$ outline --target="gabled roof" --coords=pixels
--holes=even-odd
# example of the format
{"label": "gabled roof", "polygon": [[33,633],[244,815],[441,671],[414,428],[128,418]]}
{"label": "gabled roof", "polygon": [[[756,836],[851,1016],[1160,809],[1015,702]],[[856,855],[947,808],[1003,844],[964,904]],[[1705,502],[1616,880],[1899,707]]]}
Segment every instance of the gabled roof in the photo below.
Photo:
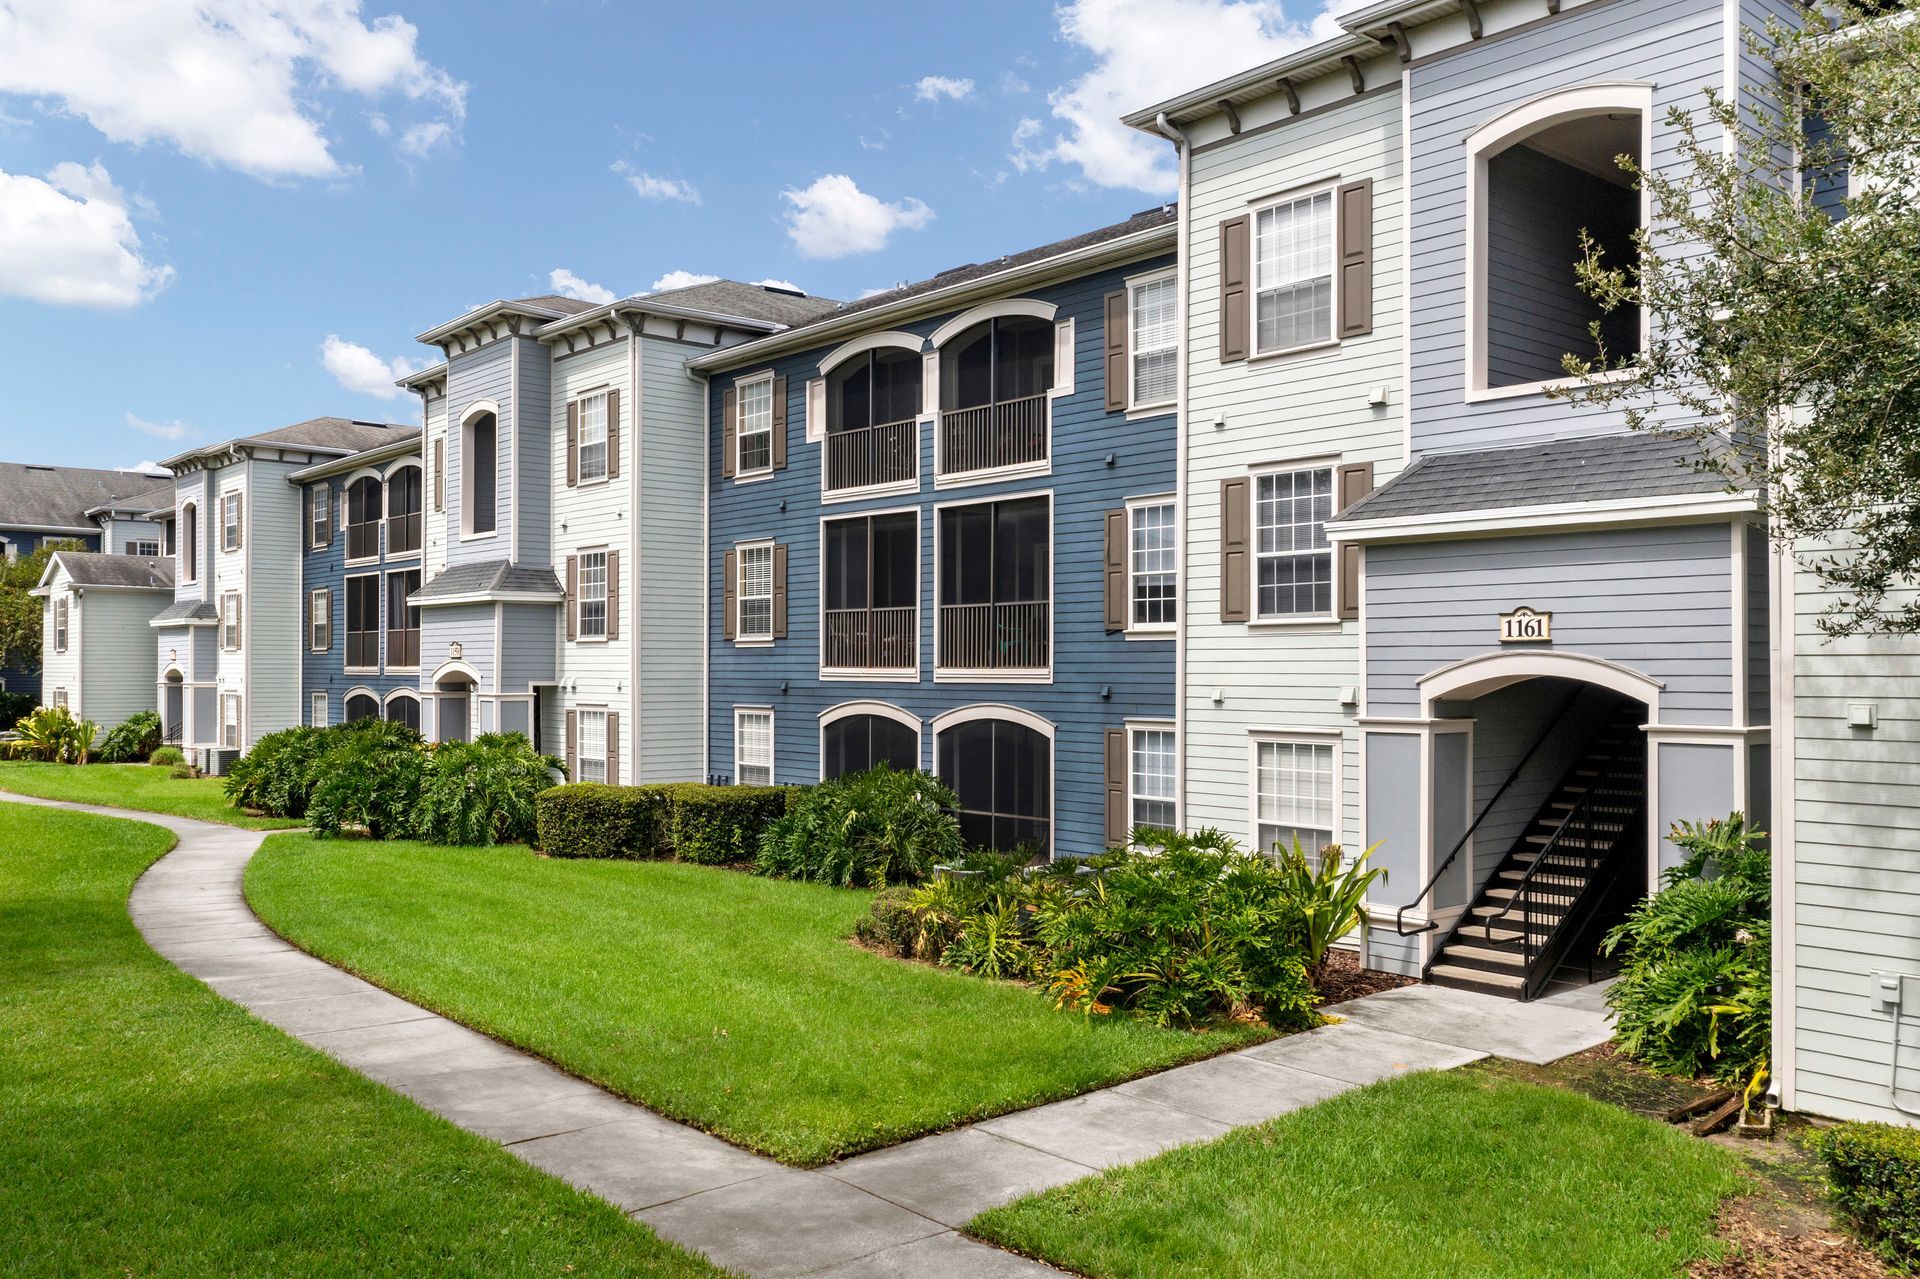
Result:
{"label": "gabled roof", "polygon": [[162,465],[173,467],[197,458],[213,456],[241,447],[285,445],[343,454],[363,451],[397,439],[395,432],[416,433],[421,429],[410,424],[380,423],[326,416],[192,450],[165,460]]}
{"label": "gabled roof", "polygon": [[[1238,106],[1277,93],[1282,78],[1304,81],[1340,69],[1344,58],[1369,59],[1383,52],[1379,40],[1349,30],[1339,35],[1214,82],[1121,116],[1123,124],[1153,133],[1156,118],[1163,113],[1175,124],[1201,119],[1219,112],[1222,101]],[[1446,0],[1451,8],[1458,8],[1458,0]]]}
{"label": "gabled roof", "polygon": [[288,473],[287,482],[297,485],[310,479],[345,473],[361,467],[404,457],[420,456],[423,429],[410,426],[403,431],[389,432],[391,437],[370,448],[317,462]]}
{"label": "gabled roof", "polygon": [[413,604],[426,605],[506,599],[560,600],[564,594],[557,577],[551,569],[519,565],[502,559],[451,565],[409,597]]}
{"label": "gabled roof", "polygon": [[724,279],[681,288],[640,295],[624,300],[629,305],[643,310],[650,303],[664,303],[683,308],[727,316],[761,320],[789,327],[804,324],[833,312],[843,305],[834,300],[767,285],[750,284]]}
{"label": "gabled roof", "polygon": [[162,480],[147,490],[114,501],[104,502],[89,509],[87,515],[92,516],[113,513],[130,513],[142,516],[155,512],[172,509],[175,497],[175,486],[170,480]]}
{"label": "gabled roof", "polygon": [[94,532],[98,527],[88,513],[104,508],[136,509],[129,499],[163,485],[167,492],[159,504],[171,505],[171,483],[140,472],[0,462],[0,529],[50,528]]}
{"label": "gabled roof", "polygon": [[57,571],[64,571],[72,585],[130,589],[173,590],[173,562],[170,557],[154,557],[88,552],[60,551],[51,555],[39,586],[49,586]]}

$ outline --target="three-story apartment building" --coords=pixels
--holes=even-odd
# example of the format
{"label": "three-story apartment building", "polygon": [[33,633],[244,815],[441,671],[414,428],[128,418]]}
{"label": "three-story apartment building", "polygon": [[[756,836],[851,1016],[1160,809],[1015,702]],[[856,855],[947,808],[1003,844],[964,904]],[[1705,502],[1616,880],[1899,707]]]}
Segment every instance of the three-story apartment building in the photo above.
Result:
{"label": "three-story apartment building", "polygon": [[957,791],[964,833],[980,846],[1083,855],[1122,842],[1135,824],[1175,826],[1174,633],[1179,610],[1174,404],[1179,365],[1173,210],[1164,207],[1065,241],[945,273],[841,308],[810,325],[696,358],[692,367],[710,376],[707,774],[740,782],[811,782],[883,763],[936,773]]}

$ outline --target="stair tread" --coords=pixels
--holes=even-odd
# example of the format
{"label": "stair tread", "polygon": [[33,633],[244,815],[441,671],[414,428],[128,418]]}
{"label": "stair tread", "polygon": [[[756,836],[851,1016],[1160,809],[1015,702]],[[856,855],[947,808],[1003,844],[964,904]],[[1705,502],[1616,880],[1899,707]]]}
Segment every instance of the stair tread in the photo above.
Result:
{"label": "stair tread", "polygon": [[1518,973],[1510,974],[1481,969],[1463,967],[1458,965],[1442,963],[1432,966],[1427,976],[1459,981],[1480,983],[1515,990],[1521,989],[1526,978]]}
{"label": "stair tread", "polygon": [[1525,956],[1517,950],[1505,950],[1484,944],[1462,943],[1457,937],[1441,951],[1441,962],[1450,962],[1454,960],[1471,960],[1517,969],[1524,968]]}

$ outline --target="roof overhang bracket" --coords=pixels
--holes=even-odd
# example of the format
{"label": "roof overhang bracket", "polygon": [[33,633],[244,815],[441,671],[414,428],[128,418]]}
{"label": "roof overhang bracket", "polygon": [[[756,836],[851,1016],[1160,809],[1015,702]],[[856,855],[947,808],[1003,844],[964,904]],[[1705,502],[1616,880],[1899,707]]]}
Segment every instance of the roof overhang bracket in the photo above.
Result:
{"label": "roof overhang bracket", "polygon": [[1348,68],[1354,93],[1359,95],[1365,91],[1365,80],[1357,58],[1352,55],[1346,55],[1341,60]]}
{"label": "roof overhang bracket", "polygon": [[1394,49],[1400,62],[1404,64],[1410,61],[1412,57],[1410,38],[1402,22],[1395,21],[1387,24],[1389,36],[1383,43],[1390,43]]}
{"label": "roof overhang bracket", "polygon": [[1220,99],[1217,105],[1225,113],[1228,123],[1230,135],[1238,135],[1242,129],[1241,119],[1234,104],[1228,99]]}
{"label": "roof overhang bracket", "polygon": [[1301,109],[1300,101],[1296,87],[1290,77],[1280,77],[1277,82],[1277,86],[1286,98],[1290,115],[1298,115]]}
{"label": "roof overhang bracket", "polygon": [[1561,9],[1561,0],[1547,0],[1547,11],[1549,15],[1556,15],[1560,13]]}
{"label": "roof overhang bracket", "polygon": [[1477,40],[1483,38],[1484,32],[1482,20],[1477,0],[1461,0],[1462,9],[1467,18],[1470,35],[1472,39]]}

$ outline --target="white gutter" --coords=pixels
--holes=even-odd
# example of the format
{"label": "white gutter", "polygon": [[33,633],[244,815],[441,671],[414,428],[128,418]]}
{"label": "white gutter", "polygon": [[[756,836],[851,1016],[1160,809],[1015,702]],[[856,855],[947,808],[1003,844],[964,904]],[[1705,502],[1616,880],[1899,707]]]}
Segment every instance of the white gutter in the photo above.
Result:
{"label": "white gutter", "polygon": [[1625,525],[1646,525],[1726,519],[1761,509],[1757,493],[1748,491],[1730,494],[1724,492],[1659,498],[1633,498],[1459,511],[1393,518],[1330,521],[1325,525],[1329,540],[1336,544],[1359,544],[1437,539],[1551,529],[1567,531]]}
{"label": "white gutter", "polygon": [[1174,705],[1176,811],[1184,827],[1187,811],[1187,702],[1186,698],[1190,585],[1190,541],[1187,535],[1190,318],[1188,281],[1191,258],[1191,145],[1189,137],[1163,113],[1156,116],[1155,129],[1175,145],[1179,168],[1176,211],[1176,301],[1178,316],[1178,353],[1175,415],[1176,433],[1176,535],[1179,540],[1180,597],[1176,611]]}

